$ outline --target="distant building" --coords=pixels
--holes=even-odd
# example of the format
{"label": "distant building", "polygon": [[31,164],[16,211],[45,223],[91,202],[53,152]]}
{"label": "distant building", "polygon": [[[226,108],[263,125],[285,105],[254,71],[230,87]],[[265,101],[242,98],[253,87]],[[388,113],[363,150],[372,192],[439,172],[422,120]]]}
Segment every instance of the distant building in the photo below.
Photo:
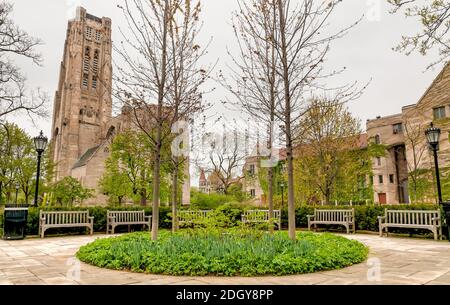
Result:
{"label": "distant building", "polygon": [[[370,141],[386,146],[386,156],[373,160],[373,174],[374,202],[382,204],[409,203],[411,199],[412,174],[421,171],[428,171],[434,168],[434,163],[432,155],[428,149],[424,132],[431,122],[442,130],[439,155],[439,165],[444,169],[450,167],[450,145],[449,141],[450,121],[450,62],[444,68],[416,104],[403,107],[401,113],[367,121],[367,131]],[[432,189],[431,196],[423,199],[427,202],[437,202]],[[427,180],[434,179],[430,175]]]}
{"label": "distant building", "polygon": [[[52,141],[53,145],[52,150],[55,167],[55,180],[59,181],[68,175],[78,179],[85,188],[95,189],[95,197],[88,200],[84,204],[106,204],[108,198],[100,192],[98,185],[99,179],[103,176],[105,169],[105,161],[110,155],[109,146],[115,135],[129,129],[138,130],[133,123],[131,109],[124,107],[121,114],[115,117],[112,116],[112,60],[111,19],[105,17],[101,18],[88,14],[84,8],[78,7],[76,19],[69,21],[63,59],[61,64],[59,82],[54,102]],[[185,168],[185,178],[182,190],[182,204],[190,204],[190,182],[189,164]]]}

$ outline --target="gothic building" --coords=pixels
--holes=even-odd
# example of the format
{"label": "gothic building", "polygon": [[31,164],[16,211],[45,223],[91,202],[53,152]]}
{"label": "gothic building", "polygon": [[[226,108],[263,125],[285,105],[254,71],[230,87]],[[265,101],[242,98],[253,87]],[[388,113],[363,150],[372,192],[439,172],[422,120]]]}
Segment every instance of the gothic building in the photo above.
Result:
{"label": "gothic building", "polygon": [[[131,118],[131,111],[125,107],[120,115],[113,117],[112,112],[112,54],[111,19],[106,17],[100,18],[87,13],[84,8],[78,7],[75,19],[69,21],[63,57],[60,70],[58,89],[55,95],[52,130],[53,158],[55,164],[55,180],[58,181],[67,176],[71,176],[78,179],[83,186],[95,190],[95,197],[88,200],[83,204],[103,204],[107,203],[107,197],[99,191],[98,182],[105,170],[105,161],[109,156],[109,146],[115,134],[128,129],[137,129]],[[189,166],[186,166],[185,179],[182,195],[182,204],[190,204],[190,189]]]}
{"label": "gothic building", "polygon": [[[374,202],[384,204],[408,203],[415,201],[414,190],[415,179],[422,173],[430,172],[434,167],[433,156],[428,148],[425,136],[425,130],[429,127],[431,122],[441,129],[441,133],[439,157],[439,163],[442,169],[448,169],[450,165],[450,63],[447,63],[417,103],[403,107],[401,113],[385,117],[380,117],[367,121],[367,133],[371,141],[386,146],[386,154],[373,160],[373,172]],[[435,191],[431,189],[427,196],[420,196],[420,202],[436,202]],[[433,182],[431,188],[435,185],[433,176],[426,176],[426,180]],[[442,172],[442,177],[446,176],[446,172]]]}

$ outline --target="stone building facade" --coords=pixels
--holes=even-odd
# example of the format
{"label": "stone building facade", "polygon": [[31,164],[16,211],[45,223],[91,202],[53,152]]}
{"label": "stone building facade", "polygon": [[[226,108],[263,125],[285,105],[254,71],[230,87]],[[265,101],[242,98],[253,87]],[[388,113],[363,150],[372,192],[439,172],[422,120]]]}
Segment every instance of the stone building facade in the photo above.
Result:
{"label": "stone building facade", "polygon": [[[398,114],[367,121],[367,131],[370,141],[384,145],[386,149],[385,156],[373,159],[373,170],[374,202],[383,204],[410,203],[411,199],[412,175],[421,171],[433,169],[434,165],[432,155],[427,146],[425,135],[425,130],[429,127],[431,122],[436,126],[440,128],[442,133],[440,141],[439,162],[440,166],[444,168],[450,166],[450,144],[449,140],[450,124],[450,64],[448,62],[417,103],[403,107],[402,112]],[[432,195],[421,200],[428,202],[435,202],[436,198]]]}
{"label": "stone building facade", "polygon": [[[55,180],[58,181],[67,176],[71,176],[78,179],[85,188],[95,189],[95,197],[88,200],[83,204],[103,204],[107,203],[107,197],[99,191],[98,182],[105,170],[105,162],[110,154],[109,148],[112,140],[116,134],[129,129],[137,129],[133,121],[130,109],[124,107],[120,115],[113,117],[112,112],[112,56],[111,19],[105,17],[101,18],[88,14],[84,8],[78,7],[75,19],[69,21],[63,57],[60,70],[58,89],[55,95],[54,104],[52,135],[52,151],[55,164]],[[182,204],[190,204],[190,177],[188,164],[185,168],[185,179],[182,189]]]}

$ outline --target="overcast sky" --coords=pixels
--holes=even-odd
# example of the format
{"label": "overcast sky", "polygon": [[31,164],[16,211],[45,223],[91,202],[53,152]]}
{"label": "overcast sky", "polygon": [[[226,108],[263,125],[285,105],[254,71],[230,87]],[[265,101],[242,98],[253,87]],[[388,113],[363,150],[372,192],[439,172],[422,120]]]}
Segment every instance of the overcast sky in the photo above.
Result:
{"label": "overcast sky", "polygon": [[[366,119],[401,112],[401,106],[416,103],[437,74],[439,69],[424,72],[426,66],[434,59],[432,55],[428,58],[417,55],[406,56],[392,51],[392,47],[399,42],[402,34],[414,34],[419,28],[415,20],[404,19],[403,15],[392,15],[388,13],[389,7],[385,0],[345,0],[332,20],[331,26],[337,29],[350,24],[364,14],[364,20],[344,38],[333,44],[326,64],[329,69],[337,69],[345,66],[348,70],[340,77],[339,82],[352,82],[356,80],[362,84],[372,79],[370,86],[358,101],[352,102],[349,106],[354,115],[360,118],[364,129]],[[16,60],[28,79],[29,88],[40,87],[49,93],[52,99],[57,86],[59,67],[62,56],[68,19],[74,17],[76,6],[83,5],[89,13],[99,16],[109,16],[113,22],[113,40],[120,41],[120,35],[116,28],[125,22],[117,6],[122,0],[41,0],[37,1],[23,0],[14,0],[14,19],[17,24],[32,35],[41,38],[45,44],[39,48],[45,59],[43,67],[38,67],[23,60]],[[232,49],[235,44],[230,22],[231,13],[236,7],[236,0],[203,0],[203,14],[204,26],[202,37],[205,41],[211,37],[213,38],[206,60],[212,62],[219,60],[217,69],[223,69],[229,61],[226,48]],[[38,120],[35,126],[23,118],[8,118],[17,122],[31,134],[36,134],[42,129],[49,136],[52,120]],[[226,93],[222,90],[217,90],[206,98],[218,105],[213,109],[219,113],[223,111],[220,102]],[[51,114],[53,106],[51,102],[48,110]]]}

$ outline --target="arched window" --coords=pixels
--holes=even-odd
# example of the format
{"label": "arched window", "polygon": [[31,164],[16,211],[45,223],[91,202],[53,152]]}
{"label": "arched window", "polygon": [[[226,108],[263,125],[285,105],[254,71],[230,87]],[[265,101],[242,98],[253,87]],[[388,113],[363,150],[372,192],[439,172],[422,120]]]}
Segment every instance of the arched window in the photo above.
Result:
{"label": "arched window", "polygon": [[90,61],[90,48],[88,47],[86,47],[83,62],[83,80],[82,78],[83,87],[87,88],[88,86],[89,71]]}
{"label": "arched window", "polygon": [[91,58],[90,53],[90,48],[88,47],[86,47],[84,56],[83,65],[83,72],[87,74],[89,73],[90,59]]}
{"label": "arched window", "polygon": [[97,75],[98,71],[99,61],[99,50],[95,50],[94,54],[93,67],[93,74],[96,75]]}
{"label": "arched window", "polygon": [[380,143],[381,145],[381,140],[380,135],[376,135],[375,138],[375,144],[379,145]]}
{"label": "arched window", "polygon": [[107,134],[107,139],[110,139],[114,136],[115,132],[115,127],[113,126],[111,126],[108,131]]}

